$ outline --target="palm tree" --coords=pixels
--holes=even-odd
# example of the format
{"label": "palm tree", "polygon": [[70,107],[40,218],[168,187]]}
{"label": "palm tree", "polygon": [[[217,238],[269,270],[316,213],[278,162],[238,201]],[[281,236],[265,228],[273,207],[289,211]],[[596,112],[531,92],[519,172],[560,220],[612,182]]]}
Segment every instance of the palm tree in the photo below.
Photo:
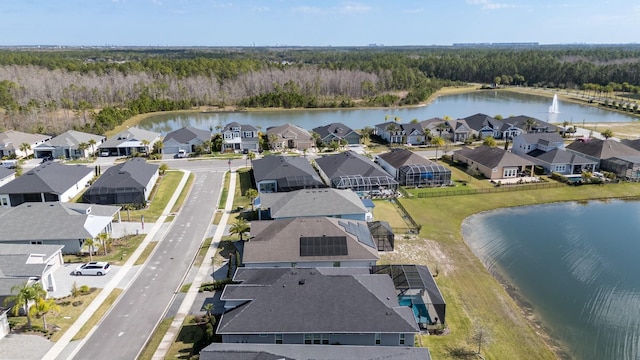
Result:
{"label": "palm tree", "polygon": [[84,244],[87,245],[89,249],[90,261],[94,261],[92,259],[92,255],[94,251],[94,247],[96,244],[96,242],[94,238],[87,238],[86,240],[85,238]]}
{"label": "palm tree", "polygon": [[231,226],[229,230],[230,235],[231,234],[236,234],[240,237],[239,238],[242,242],[244,233],[248,232],[250,230],[250,226],[244,218],[239,217],[236,220]]}
{"label": "palm tree", "polygon": [[397,125],[393,123],[390,123],[387,127],[386,129],[389,133],[389,141],[392,145],[394,138],[394,136],[395,134],[398,129]]}
{"label": "palm tree", "polygon": [[525,122],[525,126],[527,133],[530,132],[533,127],[534,126],[536,125],[536,121],[532,118],[527,118]]}
{"label": "palm tree", "polygon": [[[247,158],[250,160],[251,164],[252,169],[253,167],[253,159],[255,159],[256,155],[254,152],[250,151],[247,155]],[[304,149],[304,150],[306,154],[306,149]]]}
{"label": "palm tree", "polygon": [[46,315],[51,312],[59,312],[60,308],[57,304],[54,299],[47,299],[40,297],[35,300],[35,304],[30,309],[30,315],[34,316],[38,316],[42,317],[43,321],[43,328],[46,332],[47,326]]}
{"label": "palm tree", "polygon": [[442,138],[442,132],[446,130],[447,128],[447,124],[443,122],[441,123],[440,123],[436,126],[436,130],[438,131],[440,137]]}
{"label": "palm tree", "polygon": [[614,135],[611,129],[606,129],[600,133],[606,139],[608,139],[614,136]]}
{"label": "palm tree", "polygon": [[95,139],[90,139],[89,141],[88,139],[88,143],[91,147],[92,151],[92,156],[95,157],[95,146],[97,143]]}
{"label": "palm tree", "polygon": [[250,188],[245,193],[245,197],[249,198],[251,205],[252,212],[254,209],[254,199],[258,196],[258,192],[256,189]]}
{"label": "palm tree", "polygon": [[166,163],[162,163],[159,168],[159,170],[160,174],[164,175],[165,173],[169,168],[169,167]]}
{"label": "palm tree", "polygon": [[109,234],[103,232],[98,235],[98,239],[100,240],[101,245],[102,245],[104,250],[104,254],[107,255],[108,252],[107,252],[111,239]]}
{"label": "palm tree", "polygon": [[29,154],[28,153],[29,150],[31,150],[31,145],[25,142],[26,143],[22,143],[19,147],[20,150],[25,153],[25,156],[23,157],[27,158]]}
{"label": "palm tree", "polygon": [[21,285],[16,285],[11,288],[11,293],[15,293],[17,294],[8,296],[5,300],[5,304],[14,303],[11,309],[13,315],[17,316],[22,308],[23,309],[27,318],[27,324],[28,328],[32,327],[29,308],[30,306],[30,302],[46,296],[46,292],[40,283],[38,282],[30,284],[27,282]]}
{"label": "palm tree", "polygon": [[438,137],[433,137],[430,142],[430,143],[436,147],[436,154],[435,159],[437,162],[438,156],[438,148],[443,146],[445,143],[444,139],[442,137],[436,136]]}
{"label": "palm tree", "polygon": [[144,151],[148,156],[149,150],[150,141],[145,139],[143,139],[142,141],[141,139],[141,144],[143,145],[145,149]]}
{"label": "palm tree", "polygon": [[363,144],[370,140],[371,135],[373,134],[374,130],[372,127],[366,126],[361,130],[360,134],[361,134]]}
{"label": "palm tree", "polygon": [[163,142],[161,140],[157,140],[157,141],[153,143],[153,152],[159,154],[161,153],[164,146]]}
{"label": "palm tree", "polygon": [[90,146],[88,143],[82,142],[78,144],[78,149],[81,153],[81,158],[85,158],[86,151],[89,147]]}

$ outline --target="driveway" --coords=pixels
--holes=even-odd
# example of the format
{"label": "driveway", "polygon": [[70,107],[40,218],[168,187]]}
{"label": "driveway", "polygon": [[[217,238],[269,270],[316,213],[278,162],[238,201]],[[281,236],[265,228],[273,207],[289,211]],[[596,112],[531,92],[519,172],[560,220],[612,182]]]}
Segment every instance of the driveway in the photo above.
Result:
{"label": "driveway", "polygon": [[56,284],[56,291],[49,293],[49,296],[56,298],[61,298],[70,295],[74,283],[76,283],[78,287],[85,285],[97,288],[104,288],[106,285],[115,275],[122,268],[119,266],[111,266],[111,270],[106,275],[100,276],[78,276],[72,275],[73,270],[80,265],[80,263],[71,263],[67,264],[64,264],[54,272],[54,280]]}

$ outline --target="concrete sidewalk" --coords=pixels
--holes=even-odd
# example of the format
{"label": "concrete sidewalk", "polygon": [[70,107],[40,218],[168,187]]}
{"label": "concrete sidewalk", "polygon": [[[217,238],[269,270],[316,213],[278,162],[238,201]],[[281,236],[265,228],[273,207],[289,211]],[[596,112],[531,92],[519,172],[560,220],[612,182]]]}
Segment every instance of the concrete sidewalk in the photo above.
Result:
{"label": "concrete sidewalk", "polygon": [[[219,224],[216,228],[211,244],[208,249],[203,261],[198,270],[197,274],[181,304],[170,326],[152,357],[153,360],[163,360],[180,330],[185,319],[189,314],[195,300],[196,300],[200,286],[205,278],[210,275],[210,270],[212,266],[212,260],[215,255],[219,243],[224,233],[227,222],[232,210],[234,194],[234,191],[229,191],[225,205],[224,211]],[[236,177],[236,172],[231,172],[229,189],[235,189]]]}
{"label": "concrete sidewalk", "polygon": [[[167,228],[162,226],[172,209],[187,181],[190,174],[188,171],[183,171],[183,176],[174,193],[158,220],[142,242],[123,266],[121,270],[117,273],[94,300],[85,310],[74,323],[54,345],[42,358],[44,360],[55,360],[66,349],[74,337],[97,310],[111,293],[120,283],[123,278],[131,271],[135,263],[149,243],[155,239],[159,241],[165,237]],[[72,358],[86,340],[92,335],[93,328],[88,335],[74,347],[71,353],[67,358]],[[132,282],[138,273],[144,266],[136,268],[135,274],[131,278]]]}

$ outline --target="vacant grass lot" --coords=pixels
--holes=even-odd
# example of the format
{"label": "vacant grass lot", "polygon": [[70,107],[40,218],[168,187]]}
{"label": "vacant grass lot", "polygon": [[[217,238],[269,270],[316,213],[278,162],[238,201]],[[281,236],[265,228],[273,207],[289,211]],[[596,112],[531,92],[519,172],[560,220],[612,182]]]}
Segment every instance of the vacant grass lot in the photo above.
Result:
{"label": "vacant grass lot", "polygon": [[375,205],[373,213],[374,217],[374,220],[380,220],[387,221],[392,228],[406,228],[410,225],[405,221],[395,205],[389,200],[375,200],[374,203]]}
{"label": "vacant grass lot", "polygon": [[640,198],[640,185],[628,183],[607,185],[569,186],[551,189],[504,193],[400,200],[415,220],[423,226],[419,237],[396,237],[396,251],[383,255],[381,263],[415,263],[428,265],[433,273],[438,273],[437,282],[447,302],[447,320],[450,334],[442,336],[422,336],[423,346],[429,347],[434,358],[441,359],[458,359],[461,352],[473,349],[468,340],[475,325],[483,325],[490,329],[492,341],[488,346],[483,346],[483,355],[489,359],[551,359],[556,357],[545,343],[545,335],[539,328],[531,326],[523,312],[502,287],[491,275],[465,244],[461,235],[462,220],[473,214],[499,208],[564,201],[617,198]]}
{"label": "vacant grass lot", "polygon": [[[147,222],[156,222],[161,215],[175,191],[179,183],[183,176],[183,172],[175,171],[167,171],[165,175],[161,176],[153,191],[150,205],[146,209],[130,211],[130,216],[132,221],[140,221],[142,215],[144,215],[144,220]],[[125,210],[122,215],[123,220],[128,219],[129,215]]]}

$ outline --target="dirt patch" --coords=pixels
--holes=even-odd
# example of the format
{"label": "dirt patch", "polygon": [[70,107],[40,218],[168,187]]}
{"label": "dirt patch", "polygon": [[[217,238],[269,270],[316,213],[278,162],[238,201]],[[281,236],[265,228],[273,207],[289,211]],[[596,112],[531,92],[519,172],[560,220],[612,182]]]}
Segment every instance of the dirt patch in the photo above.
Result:
{"label": "dirt patch", "polygon": [[433,240],[421,238],[415,235],[397,235],[395,241],[394,251],[389,253],[382,254],[382,260],[387,263],[399,263],[427,265],[433,274],[436,275],[439,273],[446,275],[455,270],[455,265],[451,259],[437,242]]}

